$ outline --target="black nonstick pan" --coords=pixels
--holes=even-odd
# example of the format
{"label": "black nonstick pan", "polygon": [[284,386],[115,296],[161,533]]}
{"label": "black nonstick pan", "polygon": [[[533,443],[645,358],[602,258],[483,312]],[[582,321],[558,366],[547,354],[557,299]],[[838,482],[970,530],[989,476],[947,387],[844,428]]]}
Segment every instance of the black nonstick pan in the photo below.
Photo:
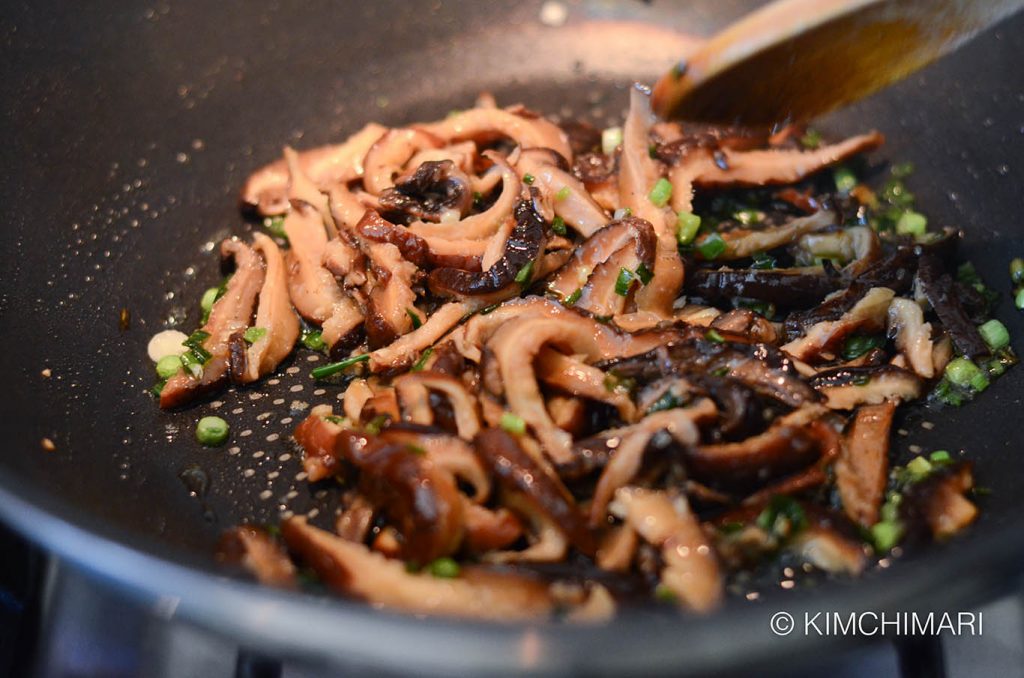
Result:
{"label": "black nonstick pan", "polygon": [[[211,242],[251,228],[239,215],[235,197],[247,173],[278,155],[283,143],[305,148],[339,138],[372,119],[388,124],[441,117],[485,91],[548,113],[580,115],[599,123],[621,118],[631,80],[651,80],[678,56],[687,34],[708,34],[750,9],[755,2],[584,1],[547,4],[536,2],[204,2],[3,3],[0,13],[0,96],[4,134],[1,148],[0,324],[5,386],[0,402],[0,517],[56,554],[140,597],[172,602],[165,609],[262,652],[351,666],[474,674],[512,670],[694,673],[759,666],[832,652],[838,639],[772,635],[767,622],[775,611],[958,611],[1015,582],[1024,554],[1022,416],[1024,368],[1013,369],[976,401],[956,410],[909,409],[898,424],[897,449],[965,449],[975,461],[978,483],[989,488],[978,524],[962,537],[870,572],[858,581],[835,581],[789,591],[768,587],[756,604],[738,600],[706,619],[630,611],[603,627],[495,626],[400,617],[343,600],[284,594],[235,578],[214,561],[214,543],[222,530],[243,521],[272,522],[282,511],[329,513],[332,501],[295,478],[302,468],[286,438],[309,404],[336,398],[337,388],[313,386],[305,353],[282,365],[277,384],[239,389],[184,411],[161,413],[146,392],[153,379],[145,342],[172,318],[195,325],[200,294],[219,274]],[[1024,20],[1017,18],[911,79],[818,125],[833,136],[877,127],[889,138],[879,158],[912,161],[918,169],[909,184],[932,223],[959,226],[967,233],[963,254],[1003,296],[998,312],[1021,351],[1024,323],[1010,300],[1008,261],[1024,253],[1024,69]],[[214,408],[231,419],[234,435],[226,448],[204,449],[193,440],[194,421]]]}

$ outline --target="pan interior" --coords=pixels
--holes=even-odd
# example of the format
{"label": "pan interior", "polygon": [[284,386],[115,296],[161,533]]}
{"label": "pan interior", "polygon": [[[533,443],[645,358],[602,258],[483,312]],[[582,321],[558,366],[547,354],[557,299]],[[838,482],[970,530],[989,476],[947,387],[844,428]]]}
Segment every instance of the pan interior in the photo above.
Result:
{"label": "pan interior", "polygon": [[[0,404],[0,469],[8,486],[42,489],[68,517],[153,550],[213,569],[212,548],[221,530],[241,522],[272,523],[283,510],[330,519],[337,494],[330,486],[308,486],[288,435],[311,404],[336,401],[340,388],[315,384],[307,374],[317,356],[300,351],[269,380],[178,412],[160,412],[147,391],[155,379],[144,348],[150,335],[170,325],[188,331],[198,324],[198,299],[220,276],[214,245],[220,238],[252,229],[236,211],[236,194],[247,173],[277,156],[283,143],[302,149],[341,138],[371,119],[390,124],[439,118],[490,90],[502,104],[521,102],[548,115],[585,117],[600,126],[621,120],[631,79],[650,80],[688,44],[672,30],[701,34],[739,14],[749,3],[642,4],[566,3],[570,21],[561,27],[542,20],[541,3],[458,3],[415,12],[402,2],[327,4],[275,10],[270,3],[188,3],[130,11],[72,6],[48,13],[9,8],[4,48],[10,55],[0,87],[15,138],[0,150],[7,172],[0,185],[9,233],[0,243],[5,283],[0,299],[0,336],[5,337],[8,395]],[[878,127],[890,140],[879,157],[914,162],[919,171],[908,182],[932,224],[960,226],[968,233],[963,253],[1003,297],[997,314],[1019,338],[1024,326],[1009,300],[1008,260],[1022,253],[1017,173],[1024,148],[1021,112],[1024,77],[1015,65],[1024,23],[1019,19],[906,83],[821,122],[821,130],[836,136]],[[976,533],[1006,528],[1019,512],[1019,407],[1024,388],[1024,370],[1016,369],[964,409],[935,412],[916,406],[903,413],[896,442],[899,456],[915,448],[963,450],[976,461],[978,482],[990,489]],[[230,421],[233,433],[226,448],[204,449],[193,439],[194,422],[213,411]],[[942,548],[969,548],[970,535]],[[126,330],[120,326],[122,308],[131,316]],[[55,451],[43,451],[42,439],[53,440]]]}

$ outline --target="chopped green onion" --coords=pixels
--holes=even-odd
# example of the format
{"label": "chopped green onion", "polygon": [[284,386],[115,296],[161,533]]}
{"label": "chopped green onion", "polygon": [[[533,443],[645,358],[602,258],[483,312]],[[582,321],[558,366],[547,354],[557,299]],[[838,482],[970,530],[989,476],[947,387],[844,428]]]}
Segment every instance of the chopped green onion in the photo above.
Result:
{"label": "chopped green onion", "polygon": [[423,352],[415,364],[412,366],[411,371],[416,372],[422,371],[433,352],[433,347],[427,347]]}
{"label": "chopped green onion", "polygon": [[1016,291],[1014,302],[1015,306],[1018,310],[1024,310],[1024,286]]}
{"label": "chopped green onion", "polygon": [[602,152],[606,155],[612,155],[618,147],[622,144],[623,138],[623,131],[621,127],[610,127],[602,130],[601,140]]}
{"label": "chopped green onion", "polygon": [[203,342],[210,337],[210,333],[202,330],[195,330],[182,344],[190,349],[196,358],[200,363],[204,363],[209,360],[212,356],[203,346]]}
{"label": "chopped green onion", "polygon": [[284,227],[284,222],[285,220],[283,216],[277,216],[273,217],[268,217],[263,220],[263,225],[272,235],[286,240],[287,236]]}
{"label": "chopped green onion", "polygon": [[960,389],[952,385],[948,379],[943,378],[936,386],[930,395],[937,400],[947,405],[958,407],[964,403],[965,395]]}
{"label": "chopped green onion", "polygon": [[577,288],[576,290],[566,297],[563,302],[565,305],[570,306],[574,305],[580,298],[582,294],[582,288]]}
{"label": "chopped green onion", "polygon": [[204,314],[204,318],[208,316],[215,302],[222,292],[218,287],[211,287],[205,291],[201,298],[200,306]]}
{"label": "chopped green onion", "polygon": [[364,431],[372,435],[378,435],[381,431],[388,423],[391,418],[387,415],[383,414],[375,417],[364,426]]}
{"label": "chopped green onion", "polygon": [[821,145],[822,137],[818,131],[808,128],[805,134],[800,139],[800,145],[804,148],[810,150],[816,149]]}
{"label": "chopped green onion", "polygon": [[764,219],[764,213],[752,208],[746,208],[736,211],[733,215],[734,219],[744,225],[749,225],[758,223]]}
{"label": "chopped green onion", "polygon": [[1010,341],[1009,333],[1005,325],[997,319],[991,319],[977,328],[979,332],[991,350],[996,351],[1009,345]]}
{"label": "chopped green onion", "polygon": [[249,344],[253,344],[263,338],[267,333],[267,329],[259,327],[251,327],[246,329],[243,335],[243,339]]}
{"label": "chopped green onion", "polygon": [[757,252],[752,255],[753,262],[750,268],[761,270],[770,270],[776,268],[777,261],[775,258],[764,252]]}
{"label": "chopped green onion", "polygon": [[472,195],[472,199],[475,204],[479,205],[482,201],[484,196],[482,192],[477,191],[473,191]]}
{"label": "chopped green onion", "polygon": [[633,282],[638,279],[635,273],[624,267],[621,267],[616,281],[614,290],[616,294],[624,297],[628,295]]}
{"label": "chopped green onion", "polygon": [[558,235],[566,236],[567,230],[566,225],[564,219],[560,216],[556,215],[553,219],[551,223],[551,227],[553,232]]}
{"label": "chopped green onion", "polygon": [[166,380],[160,380],[150,388],[149,391],[153,396],[159,398],[166,384]]}
{"label": "chopped green onion", "polygon": [[326,348],[326,344],[322,338],[322,334],[320,330],[307,330],[302,333],[301,340],[304,346],[310,350],[321,351]]}
{"label": "chopped green onion", "polygon": [[1014,284],[1019,284],[1024,283],[1024,259],[1020,258],[1014,258],[1010,264],[1010,273],[1011,279]]}
{"label": "chopped green onion", "polygon": [[698,232],[701,225],[701,217],[691,212],[684,211],[679,213],[677,217],[676,227],[677,231],[677,240],[680,245],[688,245],[692,243]]}
{"label": "chopped green onion", "polygon": [[487,315],[491,313],[499,307],[501,303],[496,303],[485,307],[479,311],[479,315]]}
{"label": "chopped green onion", "polygon": [[958,357],[950,362],[945,369],[945,377],[953,384],[963,387],[968,386],[977,375],[981,374],[980,370],[973,362],[966,358],[962,357]]}
{"label": "chopped green onion", "polygon": [[873,544],[876,551],[880,553],[885,553],[889,551],[898,544],[903,532],[903,528],[899,523],[895,522],[882,521],[873,525],[870,529]]}
{"label": "chopped green onion", "polygon": [[873,336],[853,335],[846,339],[842,351],[842,355],[845,360],[854,360],[874,349],[882,347],[885,343],[885,337],[880,335]]}
{"label": "chopped green onion", "polygon": [[636,386],[636,380],[629,377],[620,377],[610,371],[605,376],[603,383],[605,390],[609,392],[623,392],[627,393],[632,391]]}
{"label": "chopped green onion", "polygon": [[857,185],[858,181],[856,176],[849,168],[843,167],[835,168],[833,175],[836,188],[841,194],[847,194]]}
{"label": "chopped green onion", "polygon": [[912,480],[919,480],[927,476],[933,469],[932,465],[925,457],[917,456],[905,465],[906,470],[910,475]]}
{"label": "chopped green onion", "polygon": [[524,183],[528,185],[532,185],[535,181],[535,177],[531,174],[528,173],[523,175],[522,179]]}
{"label": "chopped green onion", "polygon": [[705,338],[715,343],[725,343],[725,339],[716,329],[711,328],[706,331]]}
{"label": "chopped green onion", "polygon": [[501,428],[506,431],[515,435],[521,435],[525,433],[526,429],[526,425],[524,420],[516,414],[510,412],[506,412],[501,415],[500,424]]}
{"label": "chopped green onion", "polygon": [[914,171],[914,164],[908,161],[894,165],[889,169],[892,176],[898,179],[902,179],[911,175]]}
{"label": "chopped green onion", "polygon": [[193,377],[197,379],[201,377],[203,373],[203,362],[196,357],[193,351],[189,351],[181,355],[180,360],[182,367],[190,373]]}
{"label": "chopped green onion", "polygon": [[767,319],[771,319],[775,317],[777,309],[774,304],[754,299],[735,298],[733,301],[734,306],[738,308],[743,308],[751,310],[761,315]]}
{"label": "chopped green onion", "polygon": [[176,355],[168,355],[160,359],[156,364],[155,368],[158,375],[162,380],[167,380],[176,374],[182,369],[183,365],[180,357]]}
{"label": "chopped green onion", "polygon": [[218,446],[222,444],[227,440],[230,429],[229,424],[222,418],[215,416],[207,416],[200,419],[197,425],[195,433],[197,441],[204,446]]}
{"label": "chopped green onion", "polygon": [[727,251],[728,247],[723,238],[717,233],[713,233],[704,238],[702,242],[696,248],[704,260],[713,261]]}
{"label": "chopped green onion", "polygon": [[422,447],[418,445],[410,443],[406,443],[406,449],[411,453],[420,456],[426,456],[426,450]]}
{"label": "chopped green onion", "polygon": [[429,564],[428,569],[431,575],[438,578],[444,578],[449,579],[458,577],[460,573],[460,567],[456,561],[449,557],[443,557],[435,560]]}
{"label": "chopped green onion", "polygon": [[674,590],[666,584],[660,582],[655,586],[654,593],[655,600],[665,603],[674,604],[678,602],[678,597]]}
{"label": "chopped green onion", "polygon": [[653,273],[644,263],[640,263],[636,269],[636,273],[638,277],[643,285],[647,285],[653,278]]}
{"label": "chopped green onion", "polygon": [[933,463],[943,464],[951,462],[952,458],[949,452],[945,450],[938,450],[932,452],[929,456],[929,461]]}
{"label": "chopped green onion", "polygon": [[972,389],[977,392],[981,392],[988,388],[990,384],[990,380],[987,374],[984,372],[979,371],[974,377],[972,377],[969,384]]}
{"label": "chopped green onion", "polygon": [[569,198],[571,194],[571,189],[567,186],[560,188],[555,194],[553,198],[557,201],[563,201]]}
{"label": "chopped green onion", "polygon": [[322,379],[341,372],[358,363],[368,361],[370,357],[370,353],[364,353],[336,362],[321,366],[312,370],[310,375],[315,379]]}
{"label": "chopped green onion", "polygon": [[624,207],[616,210],[613,214],[613,220],[619,220],[623,219],[632,215],[632,210],[628,207]]}
{"label": "chopped green onion", "polygon": [[899,507],[902,501],[902,495],[895,493],[890,493],[886,501],[880,508],[880,515],[883,522],[898,522]]}
{"label": "chopped green onion", "polygon": [[657,207],[665,207],[672,195],[672,183],[667,179],[662,177],[655,183],[648,196],[649,201]]}
{"label": "chopped green onion", "polygon": [[913,211],[906,211],[900,217],[896,224],[896,231],[898,234],[919,236],[926,232],[927,220],[925,216]]}
{"label": "chopped green onion", "polygon": [[685,402],[670,390],[667,390],[664,394],[655,401],[648,409],[646,414],[651,414],[657,412],[681,407]]}
{"label": "chopped green onion", "polygon": [[523,286],[528,285],[532,277],[534,265],[534,262],[531,260],[518,271],[514,279],[517,283]]}
{"label": "chopped green onion", "polygon": [[783,538],[791,536],[806,527],[807,521],[806,515],[799,503],[790,497],[783,495],[776,495],[771,500],[768,505],[757,517],[756,523],[759,528],[778,537]]}
{"label": "chopped green onion", "polygon": [[412,326],[414,330],[420,328],[422,324],[422,321],[417,311],[412,308],[407,308],[406,311],[412,322]]}
{"label": "chopped green onion", "polygon": [[344,426],[347,424],[347,420],[344,417],[336,415],[328,415],[323,417],[323,419],[329,422],[339,426]]}

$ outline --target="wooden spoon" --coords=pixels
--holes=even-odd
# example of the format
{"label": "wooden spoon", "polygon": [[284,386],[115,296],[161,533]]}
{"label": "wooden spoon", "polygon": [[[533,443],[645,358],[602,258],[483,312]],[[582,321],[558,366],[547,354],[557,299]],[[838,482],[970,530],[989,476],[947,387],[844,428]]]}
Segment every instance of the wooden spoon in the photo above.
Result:
{"label": "wooden spoon", "polygon": [[981,30],[992,25],[1024,6],[1024,0],[778,0],[744,17],[701,45],[695,52],[659,80],[653,91],[652,105],[659,116],[722,124],[766,125],[809,119],[868,95],[904,77],[964,43]]}

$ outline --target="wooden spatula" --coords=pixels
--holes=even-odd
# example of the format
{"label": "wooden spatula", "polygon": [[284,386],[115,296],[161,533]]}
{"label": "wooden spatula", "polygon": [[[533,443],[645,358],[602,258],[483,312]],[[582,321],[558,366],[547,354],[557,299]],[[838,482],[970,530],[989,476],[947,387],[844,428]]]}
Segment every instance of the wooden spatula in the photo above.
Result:
{"label": "wooden spatula", "polygon": [[718,33],[660,79],[654,88],[652,104],[661,117],[727,124],[766,125],[809,119],[864,97],[904,77],[958,47],[974,35],[1024,6],[1024,0],[779,0],[752,13]]}

